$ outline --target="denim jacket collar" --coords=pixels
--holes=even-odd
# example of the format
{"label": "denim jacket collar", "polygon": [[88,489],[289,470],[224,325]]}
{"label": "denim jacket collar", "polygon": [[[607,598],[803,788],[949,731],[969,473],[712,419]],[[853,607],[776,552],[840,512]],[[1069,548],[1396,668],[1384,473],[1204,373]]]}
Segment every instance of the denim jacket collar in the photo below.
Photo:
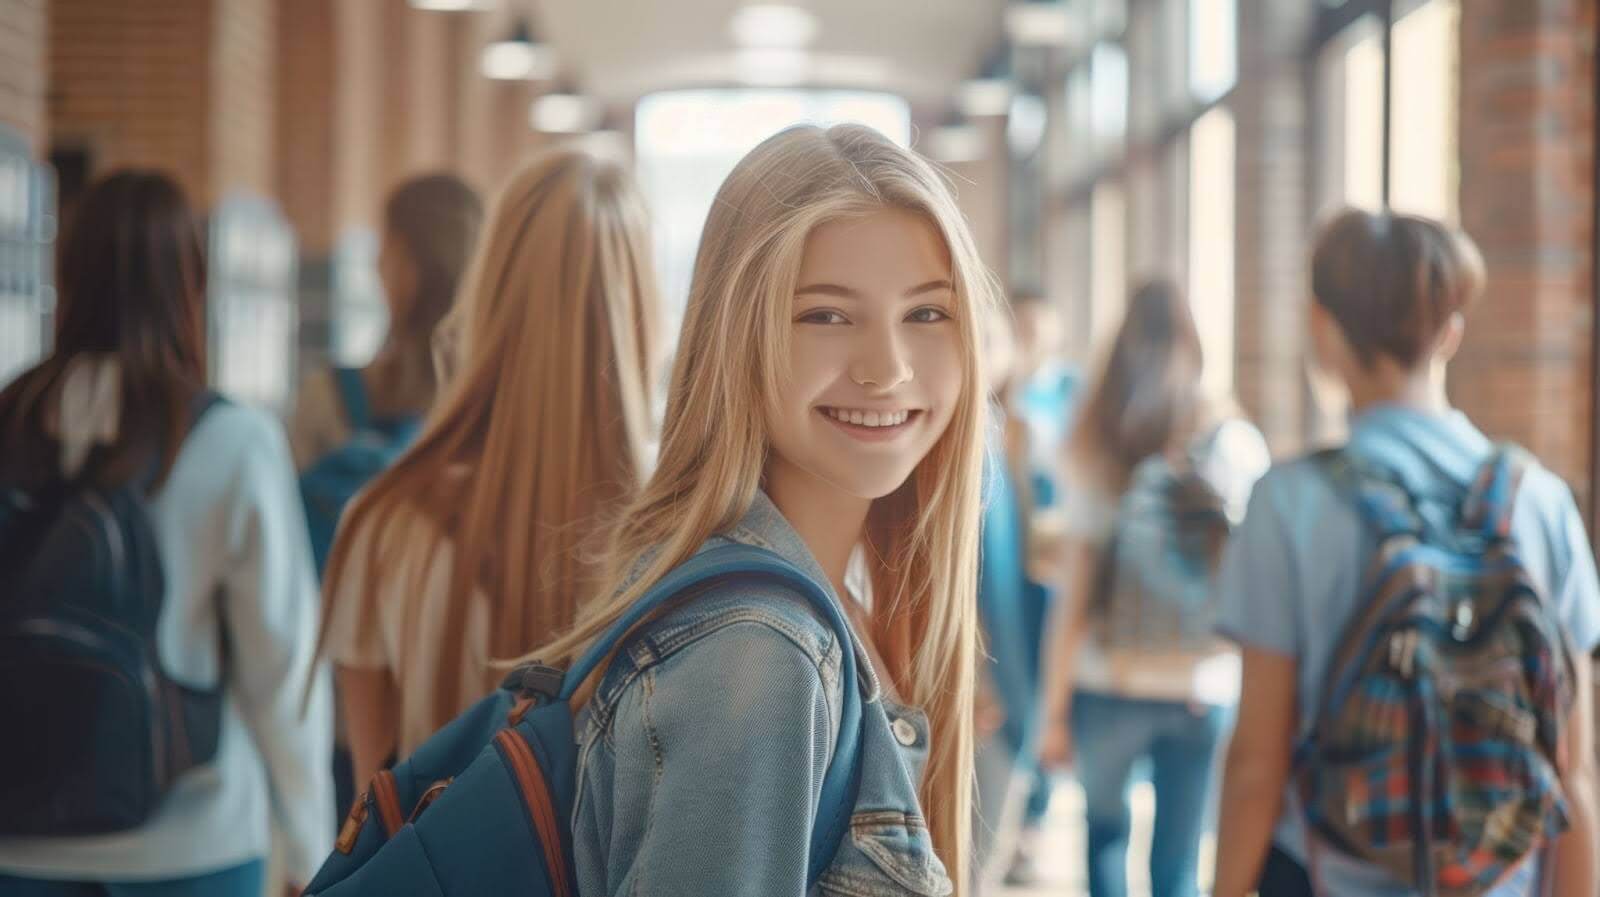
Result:
{"label": "denim jacket collar", "polygon": [[[843,609],[843,602],[852,599],[837,594],[830,580],[806,544],[763,489],[757,490],[751,505],[738,522],[719,536],[734,542],[763,548],[772,551],[823,585],[835,602]],[[852,630],[851,637],[858,668],[862,672],[864,699],[869,702],[878,701],[881,695],[880,683],[859,635]]]}

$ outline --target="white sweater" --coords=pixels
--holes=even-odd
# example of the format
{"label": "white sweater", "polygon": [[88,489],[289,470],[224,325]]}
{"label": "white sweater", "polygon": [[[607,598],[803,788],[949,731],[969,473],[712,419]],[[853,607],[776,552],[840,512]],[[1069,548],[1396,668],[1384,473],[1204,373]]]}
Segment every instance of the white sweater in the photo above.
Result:
{"label": "white sweater", "polygon": [[[185,684],[211,688],[222,676],[227,691],[218,752],[213,762],[183,775],[148,824],[129,832],[87,837],[0,839],[0,872],[27,877],[89,881],[129,881],[189,877],[268,856],[274,823],[280,831],[283,867],[291,882],[307,883],[332,846],[335,818],[331,777],[332,713],[331,686],[325,665],[319,666],[305,715],[300,702],[313,667],[320,607],[303,512],[287,442],[279,424],[261,411],[225,402],[212,408],[189,435],[165,484],[149,505],[159,545],[167,588],[157,641],[166,672]],[[74,422],[95,412],[75,410],[68,402],[61,419]],[[225,669],[218,647],[225,629],[230,647]]]}

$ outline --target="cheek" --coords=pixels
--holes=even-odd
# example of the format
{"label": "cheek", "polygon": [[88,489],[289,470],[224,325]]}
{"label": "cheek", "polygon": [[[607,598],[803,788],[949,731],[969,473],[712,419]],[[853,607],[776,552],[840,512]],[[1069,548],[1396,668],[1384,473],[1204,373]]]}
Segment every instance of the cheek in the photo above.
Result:
{"label": "cheek", "polygon": [[925,399],[946,410],[954,406],[960,397],[962,386],[962,353],[960,349],[960,333],[952,326],[940,328],[913,342],[913,368],[922,384]]}
{"label": "cheek", "polygon": [[790,342],[787,386],[784,391],[785,400],[809,404],[832,383],[848,373],[848,347],[842,339],[830,339],[824,334],[813,333],[802,329],[795,333]]}

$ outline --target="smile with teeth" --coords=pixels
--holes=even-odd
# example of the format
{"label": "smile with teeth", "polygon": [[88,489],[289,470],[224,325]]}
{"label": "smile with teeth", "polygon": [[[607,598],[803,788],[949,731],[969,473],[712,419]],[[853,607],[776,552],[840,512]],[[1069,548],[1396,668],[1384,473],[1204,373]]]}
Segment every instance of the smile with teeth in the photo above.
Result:
{"label": "smile with teeth", "polygon": [[909,419],[913,412],[909,410],[890,411],[862,410],[826,407],[821,409],[824,414],[838,421],[858,426],[881,428],[903,425]]}

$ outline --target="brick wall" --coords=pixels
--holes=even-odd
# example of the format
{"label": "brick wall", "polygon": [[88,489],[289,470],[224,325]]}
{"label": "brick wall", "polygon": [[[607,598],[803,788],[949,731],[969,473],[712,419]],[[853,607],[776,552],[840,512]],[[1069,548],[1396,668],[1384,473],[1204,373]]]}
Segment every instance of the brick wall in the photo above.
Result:
{"label": "brick wall", "polygon": [[87,146],[96,172],[120,166],[154,166],[173,172],[196,202],[207,203],[210,198],[210,135],[203,112],[207,107],[211,75],[209,55],[196,49],[210,47],[211,4],[205,0],[148,0],[144,2],[93,0],[51,0],[49,7],[49,129],[52,142]]}
{"label": "brick wall", "polygon": [[212,40],[210,46],[212,92],[209,111],[212,195],[217,197],[236,190],[270,198],[276,191],[275,103],[278,36],[276,21],[278,0],[213,0]]}
{"label": "brick wall", "polygon": [[335,122],[334,105],[336,69],[334,27],[335,9],[327,0],[280,0],[278,17],[279,45],[275,134],[277,138],[278,188],[280,203],[297,232],[302,255],[324,256],[333,245],[336,229],[334,222],[334,190]]}
{"label": "brick wall", "polygon": [[274,0],[51,0],[47,9],[50,21],[50,78],[49,129],[52,142],[87,147],[95,172],[121,166],[153,166],[173,172],[198,205],[207,206],[231,190],[271,197],[275,185],[273,104],[276,45]]}
{"label": "brick wall", "polygon": [[47,137],[45,106],[47,30],[46,0],[0,0],[0,123],[14,129],[32,145],[36,156],[43,153]]}
{"label": "brick wall", "polygon": [[1462,67],[1461,201],[1463,225],[1483,249],[1491,281],[1484,303],[1470,315],[1467,342],[1453,370],[1452,391],[1455,400],[1493,435],[1516,439],[1534,450],[1586,500],[1590,492],[1594,380],[1592,364],[1594,249],[1594,0],[1542,0],[1538,2],[1464,3],[1460,55],[1473,63]]}
{"label": "brick wall", "polygon": [[1299,450],[1304,439],[1306,410],[1302,371],[1305,353],[1306,255],[1309,238],[1308,204],[1306,194],[1308,154],[1307,104],[1302,81],[1302,48],[1311,23],[1313,5],[1282,3],[1275,0],[1241,0],[1239,7],[1240,81],[1231,106],[1236,122],[1235,365],[1238,396],[1278,454]]}
{"label": "brick wall", "polygon": [[453,157],[454,130],[447,125],[454,92],[458,84],[454,68],[448,16],[411,9],[405,0],[389,0],[384,11],[385,59],[406,59],[406,66],[390,66],[383,81],[384,183],[385,190],[406,177],[445,166]]}
{"label": "brick wall", "polygon": [[383,42],[383,0],[346,0],[337,5],[334,26],[336,67],[333,86],[334,154],[332,158],[335,234],[351,226],[370,225],[378,211],[383,181],[381,158],[383,109],[382,84],[388,70]]}

